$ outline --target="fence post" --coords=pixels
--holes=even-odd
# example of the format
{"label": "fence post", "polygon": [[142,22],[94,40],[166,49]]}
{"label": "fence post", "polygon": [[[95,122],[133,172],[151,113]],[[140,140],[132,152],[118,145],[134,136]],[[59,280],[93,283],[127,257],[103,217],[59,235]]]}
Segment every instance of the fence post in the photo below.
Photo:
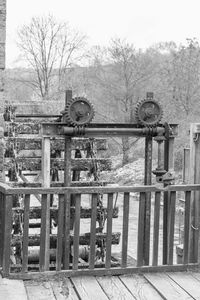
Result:
{"label": "fence post", "polygon": [[[50,195],[42,195],[41,211],[41,229],[40,256],[40,269],[41,271],[45,271],[49,269],[49,257],[50,235]],[[50,138],[48,137],[43,137],[42,144],[42,179],[43,187],[50,187]]]}
{"label": "fence post", "polygon": [[3,239],[2,264],[3,274],[6,276],[8,276],[10,271],[10,266],[11,246],[11,241],[12,221],[12,210],[13,202],[12,195],[4,195],[3,197],[4,205],[4,209],[3,214],[4,212],[3,221]]}
{"label": "fence post", "polygon": [[[172,128],[172,132],[169,137],[169,138],[164,141],[164,169],[167,171],[174,171],[174,141],[175,137],[177,134],[177,127],[176,125]],[[163,264],[167,264],[168,252],[168,222],[169,202],[169,196],[168,192],[164,192],[164,196],[163,215]]]}
{"label": "fence post", "polygon": [[[199,215],[200,211],[200,206],[199,208],[200,203],[199,199],[200,195],[200,191],[195,191],[191,199],[191,218],[190,241],[190,245],[189,262],[194,263],[192,262],[197,262],[200,257],[200,247],[198,247],[199,241],[199,235],[200,229],[199,231],[200,221]],[[190,163],[189,182],[192,184],[200,184],[200,124],[194,123],[190,125]]]}

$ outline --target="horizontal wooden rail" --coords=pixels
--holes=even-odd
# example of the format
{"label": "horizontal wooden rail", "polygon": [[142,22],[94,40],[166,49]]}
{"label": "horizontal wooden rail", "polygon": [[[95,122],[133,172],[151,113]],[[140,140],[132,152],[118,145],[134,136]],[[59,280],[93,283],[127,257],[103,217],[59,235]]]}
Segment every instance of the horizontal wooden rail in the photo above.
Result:
{"label": "horizontal wooden rail", "polygon": [[[93,167],[94,163],[98,163],[100,170],[111,170],[112,164],[111,160],[107,158],[94,158],[96,159],[88,158],[76,158],[71,160],[71,169],[73,170],[86,171],[90,170]],[[41,158],[29,157],[18,157],[14,160],[19,164],[20,164],[20,168],[23,170],[31,170],[29,171],[41,170],[41,165],[42,163]],[[64,159],[58,158],[51,158],[51,167],[55,167],[59,170],[64,170]],[[13,166],[13,158],[5,158],[5,162],[4,164],[5,170],[7,170],[11,167]]]}
{"label": "horizontal wooden rail", "polygon": [[[41,150],[42,148],[42,137],[36,134],[34,135],[29,134],[31,135],[25,134],[27,135],[20,134],[19,136],[13,137],[7,137],[5,138],[6,144],[7,147],[11,143],[15,143],[17,150],[17,151],[24,150],[28,151],[29,150]],[[102,138],[98,138],[94,140],[92,140],[88,138],[72,138],[72,142],[71,146],[72,150],[77,149],[84,150],[88,147],[88,143],[92,142],[94,145],[96,150],[107,150],[108,146],[107,144],[107,140]],[[57,150],[64,151],[64,137],[61,136],[51,140],[51,147],[53,150]]]}
{"label": "horizontal wooden rail", "polygon": [[58,187],[44,188],[40,187],[36,188],[21,187],[19,188],[15,187],[13,188],[8,185],[9,184],[0,183],[0,192],[4,193],[5,194],[36,194],[63,194],[67,192],[73,194],[78,194],[76,193],[82,194],[105,193],[103,194],[114,193],[124,193],[128,192],[132,193],[149,192],[154,192],[181,191],[199,191],[200,189],[200,185],[198,184],[184,185],[170,185],[164,188],[156,186],[135,186],[137,187],[131,186],[120,186],[92,187]]}

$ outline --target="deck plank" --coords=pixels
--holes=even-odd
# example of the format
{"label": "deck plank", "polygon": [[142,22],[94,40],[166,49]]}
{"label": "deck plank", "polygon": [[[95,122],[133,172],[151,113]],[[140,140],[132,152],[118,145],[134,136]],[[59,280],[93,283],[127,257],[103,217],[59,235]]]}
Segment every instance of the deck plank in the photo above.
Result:
{"label": "deck plank", "polygon": [[81,300],[92,300],[96,299],[101,300],[107,300],[109,299],[103,291],[102,289],[95,278],[96,277],[88,276],[84,276],[86,277],[81,276],[79,277],[72,277],[71,279],[79,296]]}
{"label": "deck plank", "polygon": [[188,294],[190,294],[190,296],[197,300],[200,300],[200,282],[189,272],[180,272],[174,273],[176,272],[174,272],[167,273],[167,275],[178,284],[182,288],[187,291]]}
{"label": "deck plank", "polygon": [[28,298],[30,300],[55,300],[56,298],[54,296],[53,290],[52,290],[50,282],[42,281],[25,281],[24,284],[27,292]]}
{"label": "deck plank", "polygon": [[148,281],[160,294],[165,299],[167,299],[172,300],[170,299],[177,300],[185,300],[194,299],[186,292],[175,282],[166,274],[162,273],[147,273],[149,274],[144,274],[144,276]]}
{"label": "deck plank", "polygon": [[131,292],[133,299],[146,300],[148,299],[159,300],[163,299],[159,294],[147,281],[143,276],[139,275],[123,275],[119,277],[121,280],[130,292]]}
{"label": "deck plank", "polygon": [[133,296],[128,290],[121,280],[116,276],[109,276],[111,277],[106,276],[103,277],[98,277],[96,278],[98,282],[102,288],[104,292],[105,292],[109,299],[113,299],[113,300],[117,299],[122,300],[120,299],[132,300],[133,298]]}
{"label": "deck plank", "polygon": [[22,280],[11,280],[4,278],[2,279],[0,275],[0,299],[3,300],[28,300],[26,293],[26,291]]}
{"label": "deck plank", "polygon": [[54,280],[50,281],[51,286],[56,299],[57,300],[66,300],[64,299],[71,300],[77,300],[79,299],[71,282],[69,278],[66,278],[62,279]]}

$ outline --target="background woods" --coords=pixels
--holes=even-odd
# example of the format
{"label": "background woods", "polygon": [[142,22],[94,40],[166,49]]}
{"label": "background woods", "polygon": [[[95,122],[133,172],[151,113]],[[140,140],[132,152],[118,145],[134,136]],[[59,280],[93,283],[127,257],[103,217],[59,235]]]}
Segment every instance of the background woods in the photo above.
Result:
{"label": "background woods", "polygon": [[[20,61],[23,57],[23,68],[13,69],[7,69],[5,82],[6,98],[10,104],[39,101],[53,101],[58,103],[63,102],[63,91],[69,88],[73,89],[74,95],[85,96],[93,102],[96,112],[96,121],[105,122],[134,122],[134,113],[135,105],[138,101],[144,99],[147,91],[153,91],[155,98],[163,105],[166,121],[180,124],[177,148],[177,156],[182,151],[182,147],[188,144],[187,125],[191,120],[199,122],[200,68],[200,47],[197,39],[187,39],[185,44],[178,45],[173,42],[155,44],[145,50],[137,49],[127,41],[117,38],[111,40],[108,47],[97,46],[87,49],[86,35],[74,30],[66,23],[58,22],[52,15],[45,17],[34,17],[29,24],[20,27],[18,37],[18,45],[21,52]],[[140,144],[137,139],[126,138],[111,141],[111,154],[122,154],[122,164],[124,165],[132,159],[131,154],[132,147],[140,149]],[[54,105],[56,110],[60,110],[60,105]]]}

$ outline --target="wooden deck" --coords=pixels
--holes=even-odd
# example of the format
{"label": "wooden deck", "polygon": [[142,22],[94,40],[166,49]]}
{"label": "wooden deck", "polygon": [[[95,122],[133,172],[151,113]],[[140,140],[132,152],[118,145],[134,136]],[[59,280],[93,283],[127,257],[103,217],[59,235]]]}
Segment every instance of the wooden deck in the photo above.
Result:
{"label": "wooden deck", "polygon": [[31,281],[11,280],[0,277],[0,299],[13,300],[62,300],[66,299],[71,300],[79,300],[77,299],[88,300],[125,299],[145,299],[152,300],[163,299],[174,300],[179,299],[183,300],[186,299],[200,299],[200,272],[179,272],[177,273],[171,272],[169,273],[151,273],[140,275],[133,275],[94,277],[91,276],[66,278],[59,275],[57,279],[45,281]]}

